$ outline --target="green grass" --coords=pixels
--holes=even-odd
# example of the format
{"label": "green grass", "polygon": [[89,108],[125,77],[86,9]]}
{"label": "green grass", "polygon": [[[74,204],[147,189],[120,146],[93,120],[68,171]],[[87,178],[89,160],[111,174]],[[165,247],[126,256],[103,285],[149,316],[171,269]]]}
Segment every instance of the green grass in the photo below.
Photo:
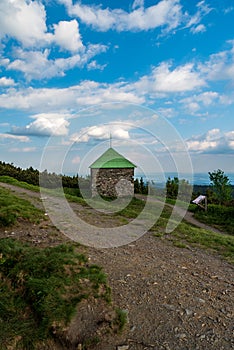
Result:
{"label": "green grass", "polygon": [[115,324],[117,327],[119,332],[122,332],[128,320],[128,315],[126,310],[121,310],[123,309],[116,308],[116,313]]}
{"label": "green grass", "polygon": [[180,238],[182,240],[191,244],[217,252],[231,262],[234,263],[234,237],[230,235],[216,233],[203,229],[194,227],[186,223],[182,222],[178,227],[173,234],[176,238]]}
{"label": "green grass", "polygon": [[70,321],[76,310],[77,305],[82,299],[93,296],[97,298],[101,297],[108,301],[110,300],[110,290],[106,282],[106,277],[101,268],[95,265],[88,265],[86,257],[82,254],[76,253],[74,245],[61,245],[56,247],[43,249],[35,248],[11,239],[2,239],[0,242],[0,272],[1,276],[0,285],[0,343],[3,349],[17,341],[17,349],[24,350],[33,350],[38,342],[51,338],[54,331],[57,327],[63,327]]}
{"label": "green grass", "polygon": [[141,200],[134,197],[133,197],[129,205],[119,212],[118,211],[118,215],[121,215],[127,218],[131,218],[132,219],[137,217],[141,212],[144,209],[145,203]]}
{"label": "green grass", "polygon": [[209,225],[211,225],[219,229],[224,232],[225,232],[234,236],[234,207],[229,207],[218,205],[210,204],[209,203],[207,212],[198,208],[194,209],[194,215],[196,219]]}
{"label": "green grass", "polygon": [[16,180],[16,179],[9,176],[0,176],[0,182],[1,182],[9,184],[23,188],[27,189],[32,191],[39,192],[40,190],[39,186],[37,186],[29,184],[26,182]]}
{"label": "green grass", "polygon": [[[210,231],[204,229],[198,228],[188,223],[183,220],[170,235],[166,235],[167,238],[171,239],[174,245],[180,248],[185,248],[189,245],[198,247],[210,250],[219,254],[228,260],[229,262],[234,263],[234,236],[227,234],[221,234]],[[165,206],[161,216],[157,222],[152,228],[151,230],[156,237],[163,237],[165,234],[165,228],[172,211],[172,207]]]}
{"label": "green grass", "polygon": [[0,187],[0,226],[8,226],[12,225],[16,223],[17,219],[21,218],[27,220],[31,222],[37,223],[44,217],[44,213],[40,210],[34,207],[31,203],[24,199],[21,199],[12,194],[9,190]]}
{"label": "green grass", "polygon": [[[63,189],[64,193],[60,191],[62,190],[60,189],[51,189],[43,188],[42,190],[44,195],[45,194],[59,196],[63,196],[65,193],[65,196],[69,201],[78,203],[82,205],[86,205],[86,203],[82,197],[78,197],[77,195],[78,193],[78,189],[73,189],[65,188]],[[0,176],[0,182],[1,182],[13,185],[22,188],[36,192],[40,192],[40,187],[38,186],[32,185],[22,181],[19,181],[9,176]]]}

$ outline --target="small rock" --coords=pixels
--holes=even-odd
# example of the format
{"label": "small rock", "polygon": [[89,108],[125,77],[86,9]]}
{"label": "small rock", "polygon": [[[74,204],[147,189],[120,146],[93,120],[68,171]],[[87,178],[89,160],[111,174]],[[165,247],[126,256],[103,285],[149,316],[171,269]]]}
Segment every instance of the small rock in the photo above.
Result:
{"label": "small rock", "polygon": [[185,309],[186,315],[189,316],[193,314],[193,311],[189,310],[190,309]]}
{"label": "small rock", "polygon": [[120,345],[122,346],[117,346],[117,350],[128,350],[129,349],[129,345]]}
{"label": "small rock", "polygon": [[197,301],[201,303],[205,303],[205,300],[200,298],[196,298]]}
{"label": "small rock", "polygon": [[181,333],[175,336],[180,339],[185,339],[187,337],[185,333]]}
{"label": "small rock", "polygon": [[195,276],[199,276],[199,274],[195,272],[192,272],[192,275]]}

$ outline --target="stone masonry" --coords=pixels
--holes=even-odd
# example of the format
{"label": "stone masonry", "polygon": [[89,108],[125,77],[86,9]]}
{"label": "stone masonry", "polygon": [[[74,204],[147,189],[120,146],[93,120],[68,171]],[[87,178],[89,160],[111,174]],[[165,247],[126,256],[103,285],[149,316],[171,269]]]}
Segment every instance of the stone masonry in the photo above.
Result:
{"label": "stone masonry", "polygon": [[97,169],[93,168],[91,170],[92,192],[92,196],[100,195],[101,196],[116,198],[116,197],[133,196],[134,194],[134,168],[103,168]]}

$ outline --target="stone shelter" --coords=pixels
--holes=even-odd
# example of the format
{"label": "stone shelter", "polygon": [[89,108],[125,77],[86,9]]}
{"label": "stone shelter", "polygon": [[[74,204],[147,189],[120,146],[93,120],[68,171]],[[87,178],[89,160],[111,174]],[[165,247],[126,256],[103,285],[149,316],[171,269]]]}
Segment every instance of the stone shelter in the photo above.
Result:
{"label": "stone shelter", "polygon": [[106,151],[95,161],[90,165],[91,173],[91,188],[92,196],[100,195],[101,196],[116,198],[116,197],[133,196],[134,194],[134,169],[137,167],[131,162],[116,151],[111,147]]}

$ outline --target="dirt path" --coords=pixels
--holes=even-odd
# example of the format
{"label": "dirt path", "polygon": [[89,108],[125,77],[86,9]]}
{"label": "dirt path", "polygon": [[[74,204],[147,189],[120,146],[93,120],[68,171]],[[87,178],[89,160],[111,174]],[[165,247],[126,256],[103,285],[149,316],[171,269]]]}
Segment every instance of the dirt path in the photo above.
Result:
{"label": "dirt path", "polygon": [[[14,192],[22,198],[29,199],[32,203],[32,204],[41,209],[44,209],[43,204],[41,200],[40,199],[41,196],[39,192],[35,192],[22,188],[9,184],[4,183],[0,183],[0,186],[4,187],[11,190],[13,192]],[[213,227],[200,222],[196,219],[193,217],[193,213],[183,209],[184,208],[176,207],[176,210],[180,216],[184,218],[187,222],[191,223],[191,224],[204,229],[212,231],[216,233],[224,233],[219,230]],[[72,204],[72,207],[77,208],[78,206],[78,209],[82,210],[84,209],[80,206],[76,204]],[[137,195],[137,198],[144,199],[145,199],[145,196],[141,195]],[[153,201],[157,201],[156,199],[152,198],[150,199]],[[168,204],[167,203],[168,206],[173,207],[172,205]]]}
{"label": "dirt path", "polygon": [[[128,325],[122,334],[114,336],[105,335],[100,344],[89,348],[95,350],[141,350],[146,349],[165,350],[227,350],[234,349],[233,325],[234,295],[234,270],[232,266],[218,256],[203,250],[191,248],[187,249],[176,248],[167,238],[154,237],[151,233],[147,233],[133,243],[116,248],[103,249],[85,248],[91,262],[103,266],[104,270],[108,275],[109,283],[112,289],[113,302],[126,312],[128,316]],[[18,195],[30,200],[40,206],[39,193],[4,185],[2,186],[10,188]],[[38,244],[50,244],[51,235],[57,241],[62,240],[63,235],[53,236],[51,228],[48,224]],[[42,228],[34,227],[27,239],[34,239],[36,235],[41,234]],[[77,204],[73,203],[73,207],[77,212],[86,210]],[[29,231],[24,232],[21,227],[21,236]],[[17,228],[13,234],[17,236]]]}
{"label": "dirt path", "polygon": [[[217,233],[221,233],[219,234],[225,233],[213,227],[203,223],[194,218],[193,213],[186,210],[182,208],[177,206],[177,207],[170,204],[165,204],[168,206],[172,208],[175,208],[176,212],[186,221],[197,227],[198,227]],[[137,195],[137,198],[141,199],[145,199],[146,197],[143,195]],[[149,199],[153,202],[160,202],[160,201],[152,197]]]}

